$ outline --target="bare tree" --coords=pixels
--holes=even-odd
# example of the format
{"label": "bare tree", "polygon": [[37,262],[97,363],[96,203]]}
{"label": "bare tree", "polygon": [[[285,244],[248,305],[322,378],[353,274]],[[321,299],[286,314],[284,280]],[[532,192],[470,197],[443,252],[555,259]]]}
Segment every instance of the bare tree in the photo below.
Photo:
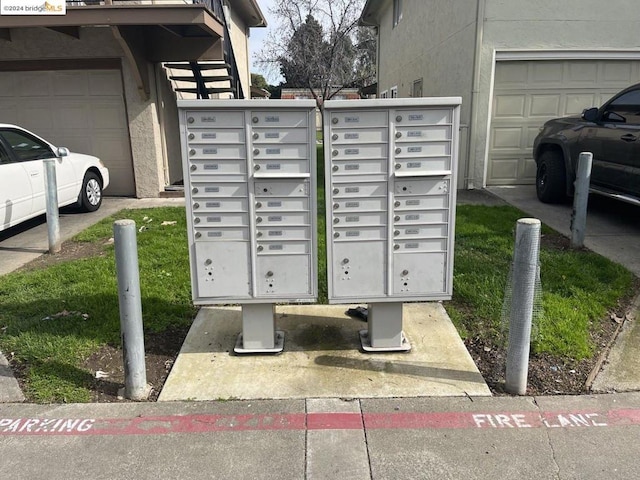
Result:
{"label": "bare tree", "polygon": [[264,47],[259,55],[259,62],[269,66],[272,71],[279,71],[284,77],[288,87],[308,89],[320,109],[324,101],[330,99],[338,93],[342,88],[361,85],[363,81],[359,74],[366,70],[355,64],[359,54],[356,33],[358,29],[358,21],[365,0],[277,0],[271,10],[279,23],[267,39]]}

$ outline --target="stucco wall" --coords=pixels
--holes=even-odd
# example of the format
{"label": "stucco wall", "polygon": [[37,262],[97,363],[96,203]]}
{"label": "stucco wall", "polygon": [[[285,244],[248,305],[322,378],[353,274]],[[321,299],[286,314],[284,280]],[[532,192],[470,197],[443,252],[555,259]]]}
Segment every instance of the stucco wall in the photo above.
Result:
{"label": "stucco wall", "polygon": [[478,186],[483,184],[486,159],[495,52],[519,50],[532,50],[541,56],[549,52],[562,51],[567,59],[572,58],[571,50],[577,55],[587,51],[617,50],[640,52],[640,37],[637,33],[638,20],[640,16],[640,3],[635,0],[564,0],[486,0],[483,42],[481,51],[478,120],[475,128],[477,141],[474,153],[471,157],[471,174]]}
{"label": "stucco wall", "polygon": [[248,41],[247,26],[237,13],[231,10],[232,24],[230,34],[239,74],[242,87],[245,98],[251,98],[250,89],[250,72],[248,46]]}
{"label": "stucco wall", "polygon": [[393,29],[393,13],[392,2],[387,2],[387,6],[380,19],[379,39],[379,92],[390,89],[397,84],[399,97],[410,97],[414,80],[423,79],[423,96],[461,96],[463,101],[461,108],[460,155],[458,173],[458,186],[463,187],[466,165],[468,135],[468,126],[470,122],[470,103],[473,80],[474,50],[476,31],[476,0],[452,0],[444,2],[440,0],[404,0],[402,21]]}
{"label": "stucco wall", "polygon": [[128,119],[137,197],[157,197],[163,184],[161,144],[155,101],[155,85],[151,86],[151,96],[149,100],[143,101],[138,91],[129,63],[124,57],[124,53],[108,27],[103,28],[81,28],[79,39],[43,28],[11,29],[11,42],[3,41],[0,53],[0,60],[27,60],[101,58],[121,58],[124,83],[124,95]]}

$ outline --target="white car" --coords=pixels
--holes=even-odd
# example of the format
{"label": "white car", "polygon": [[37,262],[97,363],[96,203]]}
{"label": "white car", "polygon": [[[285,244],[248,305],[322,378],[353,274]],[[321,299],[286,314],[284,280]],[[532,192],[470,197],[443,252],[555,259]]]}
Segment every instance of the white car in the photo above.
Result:
{"label": "white car", "polygon": [[7,124],[0,124],[0,231],[46,212],[45,176],[43,159],[55,157],[58,198],[59,206],[76,204],[84,211],[95,211],[100,207],[102,200],[102,193],[109,183],[109,172],[99,158],[83,154],[71,153],[65,147],[56,147],[33,133],[18,126]]}

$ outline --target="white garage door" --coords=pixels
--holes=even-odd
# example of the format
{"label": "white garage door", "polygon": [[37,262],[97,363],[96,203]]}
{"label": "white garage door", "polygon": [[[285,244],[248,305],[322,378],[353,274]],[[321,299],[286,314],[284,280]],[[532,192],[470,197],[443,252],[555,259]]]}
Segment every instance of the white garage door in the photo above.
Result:
{"label": "white garage door", "polygon": [[496,64],[489,150],[487,185],[531,184],[535,182],[535,163],[532,157],[533,141],[543,123],[550,118],[571,115],[579,115],[586,107],[599,106],[620,90],[640,81],[640,61],[628,61],[573,60],[569,61],[500,61]]}
{"label": "white garage door", "polygon": [[118,70],[65,70],[56,71],[0,72],[0,122],[18,124],[45,138],[57,146],[64,146],[75,152],[91,154],[101,158],[110,171],[111,183],[105,194],[123,196],[136,195],[127,120],[123,98],[121,75]]}

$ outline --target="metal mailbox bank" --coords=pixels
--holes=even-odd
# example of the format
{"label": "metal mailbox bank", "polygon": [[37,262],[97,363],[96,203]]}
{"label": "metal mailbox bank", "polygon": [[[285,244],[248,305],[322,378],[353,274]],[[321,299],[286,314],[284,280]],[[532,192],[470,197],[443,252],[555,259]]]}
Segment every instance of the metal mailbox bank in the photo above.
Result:
{"label": "metal mailbox bank", "polygon": [[213,100],[178,101],[184,172],[193,299],[196,305],[242,303],[243,330],[234,349],[239,353],[277,352],[283,349],[283,333],[275,330],[274,307],[275,302],[314,302],[317,296],[316,219],[316,154],[315,101]]}
{"label": "metal mailbox bank", "polygon": [[347,101],[326,101],[324,122],[326,186],[328,291],[330,303],[368,303],[368,329],[360,332],[363,349],[367,351],[409,350],[410,346],[402,331],[402,302],[451,299],[452,284],[456,181],[460,97],[446,98],[424,98]]}

